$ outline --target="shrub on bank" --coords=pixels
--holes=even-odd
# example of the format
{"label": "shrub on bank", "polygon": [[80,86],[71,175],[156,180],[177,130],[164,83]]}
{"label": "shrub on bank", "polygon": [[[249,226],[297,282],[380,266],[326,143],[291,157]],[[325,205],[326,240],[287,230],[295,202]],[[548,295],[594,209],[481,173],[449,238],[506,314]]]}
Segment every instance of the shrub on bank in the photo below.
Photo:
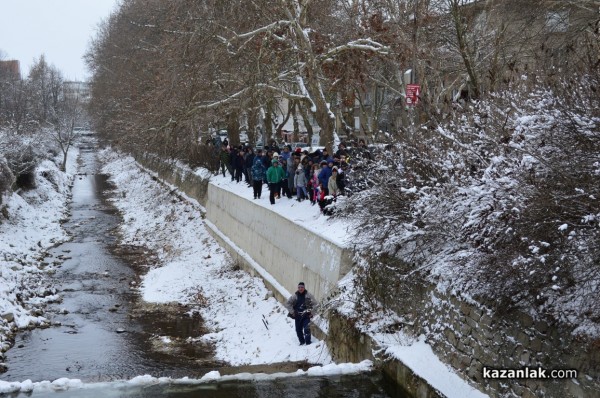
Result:
{"label": "shrub on bank", "polygon": [[[598,79],[587,76],[576,82],[565,82],[552,88],[539,86],[529,90],[517,88],[477,103],[469,103],[440,123],[416,132],[418,139],[407,137],[388,149],[386,158],[367,167],[362,179],[369,182],[370,188],[351,196],[345,217],[355,219],[358,225],[356,241],[366,255],[373,255],[372,261],[383,255],[402,259],[402,267],[388,265],[377,267],[377,273],[385,273],[385,277],[364,278],[365,297],[390,294],[389,286],[428,280],[446,290],[457,291],[479,300],[499,311],[509,311],[514,308],[569,325],[577,334],[600,335],[600,203],[600,120],[598,92],[588,88],[598,86]],[[388,302],[390,298],[381,296],[380,303]]]}
{"label": "shrub on bank", "polygon": [[55,144],[48,133],[42,129],[27,134],[21,133],[18,134],[11,131],[0,131],[0,155],[5,161],[5,165],[13,176],[12,181],[7,187],[6,185],[11,179],[8,173],[3,174],[4,176],[5,183],[0,182],[0,188],[5,187],[1,192],[5,192],[12,187],[15,189],[31,189],[35,187],[35,177],[34,173],[36,168],[43,160],[52,159],[56,156],[58,152]]}

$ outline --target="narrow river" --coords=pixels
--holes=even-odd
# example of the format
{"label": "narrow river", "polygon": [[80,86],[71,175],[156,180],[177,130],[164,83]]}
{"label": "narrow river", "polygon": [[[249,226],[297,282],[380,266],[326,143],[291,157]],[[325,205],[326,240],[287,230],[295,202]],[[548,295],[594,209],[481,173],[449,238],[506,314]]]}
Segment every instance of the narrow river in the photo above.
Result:
{"label": "narrow river", "polygon": [[[186,338],[201,335],[203,328],[201,320],[183,314],[184,308],[155,307],[141,302],[135,288],[138,281],[135,264],[144,254],[141,248],[118,250],[116,231],[120,216],[106,199],[110,191],[106,176],[100,174],[94,143],[90,141],[80,147],[78,174],[75,178],[69,220],[64,226],[73,239],[51,250],[46,262],[56,264],[58,268],[52,276],[63,301],[49,306],[46,316],[53,322],[53,327],[19,332],[14,347],[7,352],[8,371],[0,376],[5,381],[80,379],[85,383],[100,383],[96,387],[58,392],[28,393],[27,396],[38,397],[52,395],[63,397],[270,397],[404,397],[402,393],[379,373],[344,376],[280,378],[268,381],[234,381],[196,385],[125,386],[118,380],[127,380],[140,375],[200,378],[209,371],[218,370],[221,374],[293,372],[298,368],[298,364],[277,364],[268,366],[239,368],[229,367],[213,360],[210,348],[187,343]],[[159,342],[166,337],[176,342],[166,349]]]}

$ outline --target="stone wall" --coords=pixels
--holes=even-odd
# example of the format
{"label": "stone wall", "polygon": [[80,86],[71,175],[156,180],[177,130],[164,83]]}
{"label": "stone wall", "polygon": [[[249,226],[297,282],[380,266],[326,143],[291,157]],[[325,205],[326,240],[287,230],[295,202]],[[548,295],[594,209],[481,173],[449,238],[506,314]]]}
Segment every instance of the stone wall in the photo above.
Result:
{"label": "stone wall", "polygon": [[[421,315],[415,325],[415,332],[425,334],[436,353],[443,361],[450,364],[465,377],[481,386],[483,391],[493,396],[539,397],[600,397],[600,342],[592,342],[573,338],[570,330],[540,321],[536,321],[524,313],[515,311],[505,314],[495,314],[484,306],[476,303],[469,303],[454,296],[436,291],[432,286],[422,301]],[[484,366],[489,368],[520,369],[526,366],[547,369],[577,369],[579,373],[577,380],[499,380],[483,379],[482,371]]]}
{"label": "stone wall", "polygon": [[399,361],[388,358],[375,358],[373,354],[379,347],[369,336],[357,330],[347,318],[334,311],[330,313],[328,334],[326,337],[327,343],[332,355],[337,361],[344,362],[359,362],[365,359],[373,360],[379,366],[380,366],[388,377],[398,384],[399,391],[401,396],[410,396],[418,398],[434,398],[445,396],[435,389],[425,380],[417,375],[408,367]]}

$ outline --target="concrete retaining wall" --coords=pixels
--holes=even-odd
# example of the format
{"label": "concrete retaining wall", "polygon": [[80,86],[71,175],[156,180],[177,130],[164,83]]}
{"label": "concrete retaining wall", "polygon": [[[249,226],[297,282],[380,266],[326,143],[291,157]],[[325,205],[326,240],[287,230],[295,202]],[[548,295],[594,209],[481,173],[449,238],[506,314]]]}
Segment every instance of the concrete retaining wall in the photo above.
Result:
{"label": "concrete retaining wall", "polygon": [[359,362],[365,359],[371,359],[380,366],[386,375],[398,385],[398,395],[403,396],[409,396],[417,398],[440,398],[445,396],[434,388],[424,379],[416,374],[407,366],[400,361],[387,358],[377,358],[372,354],[381,348],[367,335],[359,331],[354,327],[353,323],[343,316],[334,311],[330,314],[329,321],[329,329],[327,337],[327,342],[333,357],[338,361],[345,362]]}
{"label": "concrete retaining wall", "polygon": [[189,170],[180,167],[176,164],[167,162],[155,156],[148,154],[133,154],[135,160],[143,166],[156,173],[160,179],[177,187],[187,195],[195,199],[204,206],[206,199],[208,180],[200,176],[196,175]]}
{"label": "concrete retaining wall", "polygon": [[208,198],[206,202],[207,219],[224,235],[268,272],[277,282],[290,291],[294,292],[298,281],[305,281],[308,290],[314,294],[317,299],[323,299],[334,289],[338,280],[351,269],[351,257],[348,250],[265,208],[210,183],[208,189]]}

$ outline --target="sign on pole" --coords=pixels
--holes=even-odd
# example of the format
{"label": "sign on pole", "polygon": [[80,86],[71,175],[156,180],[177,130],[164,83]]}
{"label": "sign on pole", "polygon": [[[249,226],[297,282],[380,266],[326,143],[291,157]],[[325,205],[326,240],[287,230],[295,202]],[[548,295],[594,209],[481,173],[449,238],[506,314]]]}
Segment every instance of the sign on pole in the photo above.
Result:
{"label": "sign on pole", "polygon": [[407,105],[411,105],[413,106],[417,104],[419,100],[420,90],[420,85],[418,84],[407,84],[406,87],[406,103]]}

